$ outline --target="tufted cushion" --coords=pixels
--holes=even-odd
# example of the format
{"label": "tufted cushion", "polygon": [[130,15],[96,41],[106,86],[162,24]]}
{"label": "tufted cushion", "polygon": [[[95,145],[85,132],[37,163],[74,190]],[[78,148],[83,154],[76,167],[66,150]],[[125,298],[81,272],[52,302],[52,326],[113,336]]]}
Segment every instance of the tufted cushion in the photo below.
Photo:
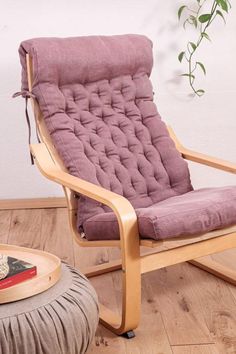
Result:
{"label": "tufted cushion", "polygon": [[[146,208],[140,208],[136,209],[140,236],[144,238],[161,239],[171,238],[181,236],[199,234],[232,225],[236,224],[236,187],[223,187],[221,188],[208,188],[192,191],[185,194],[169,198]],[[84,224],[84,228],[86,236],[89,240],[100,239],[119,239],[119,229],[117,220],[114,213],[111,212],[97,215],[87,220]]]}
{"label": "tufted cushion", "polygon": [[[150,40],[140,35],[98,36],[61,39],[55,38],[42,38],[29,40],[22,43],[19,50],[23,67],[22,78],[22,89],[27,91],[27,84],[25,68],[25,54],[29,53],[33,59],[34,74],[33,91],[38,101],[48,129],[55,146],[70,173],[111,190],[128,198],[135,208],[145,208],[164,200],[188,192],[192,189],[187,165],[178,152],[169,136],[165,125],[161,120],[153,100],[152,86],[149,77],[152,67],[152,46]],[[94,216],[110,212],[108,208],[81,195],[78,206],[78,228],[82,229],[85,221]]]}

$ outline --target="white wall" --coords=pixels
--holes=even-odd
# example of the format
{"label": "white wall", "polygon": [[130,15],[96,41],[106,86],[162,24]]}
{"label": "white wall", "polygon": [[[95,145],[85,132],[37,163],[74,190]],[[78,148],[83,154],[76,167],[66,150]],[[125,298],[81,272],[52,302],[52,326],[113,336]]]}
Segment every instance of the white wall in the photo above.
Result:
{"label": "white wall", "polygon": [[[153,40],[155,65],[152,78],[156,93],[155,97],[160,112],[164,120],[173,126],[181,140],[189,147],[227,159],[235,161],[236,149],[236,65],[236,15],[234,7],[228,17],[226,26],[219,20],[211,31],[212,43],[207,43],[203,46],[199,57],[206,65],[208,72],[206,79],[199,82],[207,92],[203,98],[188,98],[188,85],[178,75],[182,69],[176,58],[178,53],[183,47],[187,37],[183,30],[178,24],[176,17],[176,11],[181,2],[170,0],[161,1],[155,0],[102,0],[98,1],[86,0],[42,0],[38,1],[26,0],[0,0],[0,110],[1,118],[0,141],[0,199],[7,198],[30,198],[56,196],[61,195],[61,189],[41,176],[35,167],[30,165],[27,143],[27,128],[24,116],[24,103],[21,98],[11,99],[11,94],[20,89],[20,67],[17,50],[20,42],[29,38],[43,36],[73,36],[95,34],[111,34],[136,33],[145,34]],[[205,176],[202,167],[193,168],[193,183],[198,186],[211,185],[236,184],[235,177],[213,170],[204,168]]]}

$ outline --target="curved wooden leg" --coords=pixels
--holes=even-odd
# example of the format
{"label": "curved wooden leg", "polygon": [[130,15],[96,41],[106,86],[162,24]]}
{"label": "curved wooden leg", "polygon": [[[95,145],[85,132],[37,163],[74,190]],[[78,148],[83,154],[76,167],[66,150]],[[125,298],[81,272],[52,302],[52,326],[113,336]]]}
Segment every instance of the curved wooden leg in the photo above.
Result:
{"label": "curved wooden leg", "polygon": [[81,272],[88,278],[111,272],[114,271],[122,269],[122,263],[120,259],[118,260],[116,260],[103,263],[98,265],[87,267],[84,270],[82,267]]}
{"label": "curved wooden leg", "polygon": [[[139,236],[137,222],[137,217],[133,209],[131,209],[124,203],[122,211],[125,216],[122,220],[119,214],[117,212],[118,223],[119,221],[121,255],[122,273],[122,305],[121,318],[111,311],[100,304],[100,322],[106,327],[116,334],[121,335],[134,329],[138,326],[140,318],[141,296],[141,268],[140,253]],[[119,267],[119,264],[113,264],[114,268]]]}
{"label": "curved wooden leg", "polygon": [[234,285],[236,285],[236,271],[229,268],[217,262],[212,259],[211,259],[203,257],[189,261],[187,261],[197,267],[201,268],[201,269],[206,271]]}
{"label": "curved wooden leg", "polygon": [[[131,331],[138,326],[140,314],[141,298],[141,285],[140,262],[137,258],[132,265],[132,260],[128,260],[126,267],[126,271],[122,270],[122,292],[123,296],[122,301],[122,318],[118,315],[101,304],[99,304],[100,321],[104,326],[108,328],[113,332],[117,334],[125,334],[127,338],[133,338],[135,334]],[[110,272],[122,269],[122,263],[120,259],[118,260],[112,261],[98,265],[87,268],[81,271],[89,278]]]}
{"label": "curved wooden leg", "polygon": [[[135,259],[129,259],[126,263],[126,268],[122,267],[122,312],[121,316],[118,315],[104,306],[99,304],[100,312],[100,322],[107,328],[118,335],[124,334],[133,330],[138,326],[140,318],[141,296],[141,284],[140,261],[139,256]],[[133,335],[129,337],[133,337]]]}

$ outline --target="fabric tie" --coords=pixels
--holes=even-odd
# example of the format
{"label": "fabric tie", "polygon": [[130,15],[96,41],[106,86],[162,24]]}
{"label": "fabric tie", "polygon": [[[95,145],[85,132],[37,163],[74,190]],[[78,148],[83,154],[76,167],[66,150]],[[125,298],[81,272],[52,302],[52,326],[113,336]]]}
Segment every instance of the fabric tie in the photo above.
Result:
{"label": "fabric tie", "polygon": [[[24,98],[25,98],[25,112],[26,120],[28,127],[28,143],[30,146],[31,142],[31,127],[30,120],[28,112],[28,99],[31,98],[35,99],[36,97],[34,94],[28,91],[24,90],[25,91],[22,91],[14,93],[12,97],[15,98],[20,96]],[[30,150],[30,152],[31,164],[34,165],[34,159],[32,154]],[[40,139],[38,134],[37,125],[36,128],[36,134],[38,142],[40,143]]]}

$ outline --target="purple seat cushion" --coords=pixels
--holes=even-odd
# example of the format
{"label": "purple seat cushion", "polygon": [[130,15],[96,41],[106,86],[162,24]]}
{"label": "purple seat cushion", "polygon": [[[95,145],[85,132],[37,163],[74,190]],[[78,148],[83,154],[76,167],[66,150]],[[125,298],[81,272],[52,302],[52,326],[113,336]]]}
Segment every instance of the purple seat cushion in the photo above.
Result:
{"label": "purple seat cushion", "polygon": [[[180,155],[169,135],[165,125],[161,119],[154,104],[152,86],[149,78],[153,64],[151,40],[142,35],[122,35],[120,36],[97,36],[70,38],[41,38],[24,41],[19,50],[23,69],[22,74],[22,90],[28,90],[25,58],[27,52],[32,56],[34,70],[33,93],[37,99],[52,140],[66,167],[71,174],[113,191],[126,197],[138,211],[148,207],[152,214],[152,206],[163,200],[186,193],[192,190],[187,164]],[[81,196],[78,203],[78,228],[83,229],[84,223],[93,217],[108,218],[110,209],[90,199]],[[149,237],[155,236],[152,232]],[[103,236],[98,234],[99,239]]]}
{"label": "purple seat cushion", "polygon": [[[142,238],[149,238],[157,240],[183,236],[199,234],[214,230],[219,229],[236,224],[236,187],[225,187],[221,188],[209,188],[192,191],[182,195],[172,197],[148,207],[144,208],[137,208],[136,211],[138,218],[139,233]],[[111,212],[97,215],[91,218],[84,223],[84,228],[87,239],[91,240],[100,239],[119,239],[119,229],[117,220],[114,213]]]}

